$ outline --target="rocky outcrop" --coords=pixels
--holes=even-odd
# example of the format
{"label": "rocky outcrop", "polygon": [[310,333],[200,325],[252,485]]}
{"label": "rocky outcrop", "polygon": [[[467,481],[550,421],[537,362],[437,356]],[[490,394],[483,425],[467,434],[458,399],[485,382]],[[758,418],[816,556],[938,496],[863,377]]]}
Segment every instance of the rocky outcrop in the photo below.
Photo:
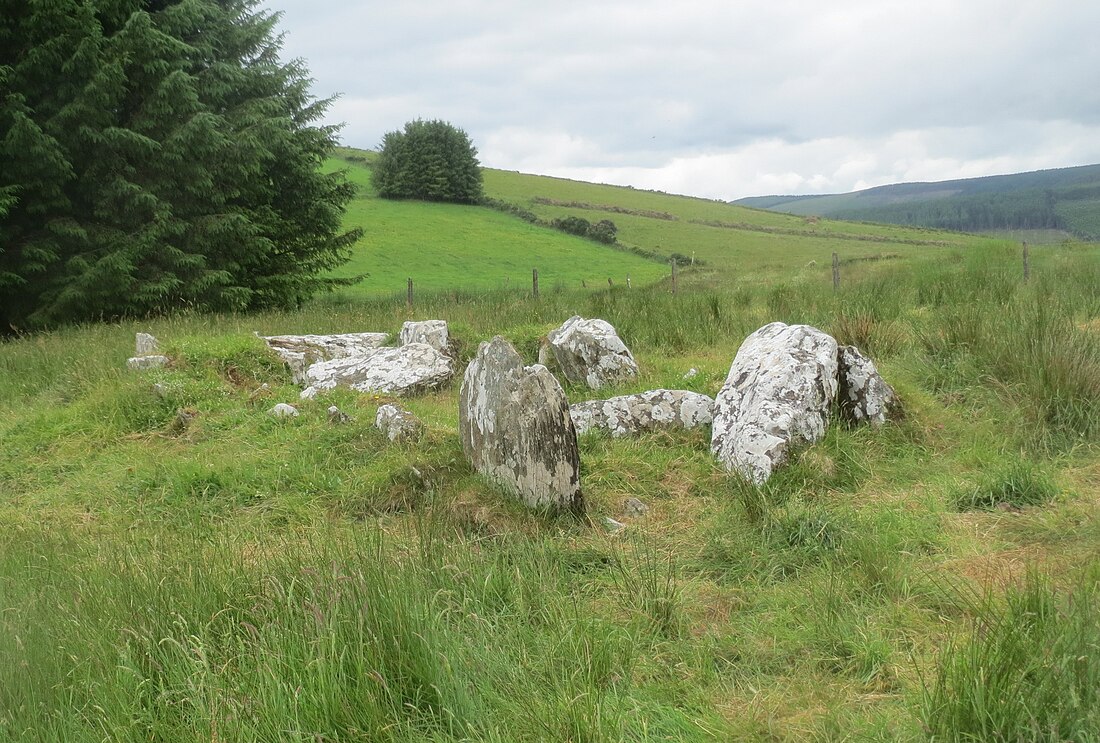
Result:
{"label": "rocky outcrop", "polygon": [[430,346],[418,342],[403,346],[378,348],[350,356],[312,364],[306,371],[306,382],[309,386],[302,393],[302,398],[311,398],[319,392],[341,386],[364,392],[405,395],[437,388],[447,383],[453,375],[452,361]]}
{"label": "rocky outcrop", "polygon": [[385,404],[378,408],[375,423],[376,427],[392,442],[405,442],[418,440],[421,436],[423,431],[423,424],[413,413],[391,404]]}
{"label": "rocky outcrop", "polygon": [[736,355],[725,383],[715,399],[711,449],[729,471],[736,471],[758,484],[765,482],[776,467],[786,461],[792,448],[819,440],[824,435],[829,409],[837,395],[837,365],[838,345],[832,337],[817,329],[806,325],[790,326],[776,322],[760,328],[743,342]]}
{"label": "rocky outcrop", "polygon": [[711,423],[714,400],[705,395],[689,391],[660,389],[634,394],[578,403],[570,406],[570,413],[578,435],[597,429],[607,430],[615,438],[663,428],[676,428],[691,429]]}
{"label": "rocky outcrop", "polygon": [[592,389],[599,389],[605,386],[634,378],[638,372],[638,367],[631,353],[610,324],[600,319],[585,319],[575,315],[557,329],[548,334],[549,346],[562,373],[569,381],[578,384],[585,384]]}
{"label": "rocky outcrop", "polygon": [[314,363],[364,354],[380,347],[388,340],[389,335],[385,333],[349,333],[326,335],[283,335],[263,337],[264,342],[277,353],[290,369],[295,383],[304,384],[307,380],[306,370]]}
{"label": "rocky outcrop", "polygon": [[841,414],[851,422],[858,424],[867,423],[876,428],[884,424],[897,403],[896,394],[893,389],[879,374],[873,362],[854,346],[841,346],[838,353],[838,380],[839,384],[838,399]]}
{"label": "rocky outcrop", "polygon": [[433,347],[442,354],[449,356],[453,356],[449,335],[448,323],[443,320],[428,320],[426,321],[412,321],[404,323],[400,332],[400,345],[406,345],[412,343],[423,343]]}
{"label": "rocky outcrop", "polygon": [[521,358],[509,342],[498,336],[490,342],[483,342],[466,370],[460,391],[459,426],[464,452],[474,469],[516,495],[529,507],[579,510],[582,506],[579,476],[579,456],[576,435],[563,390],[555,378],[541,365],[525,367]]}

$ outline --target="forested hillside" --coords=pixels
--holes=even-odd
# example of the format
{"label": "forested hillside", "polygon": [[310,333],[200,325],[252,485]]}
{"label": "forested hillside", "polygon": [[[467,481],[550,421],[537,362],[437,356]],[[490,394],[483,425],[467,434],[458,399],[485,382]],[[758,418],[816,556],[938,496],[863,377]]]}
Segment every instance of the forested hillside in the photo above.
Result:
{"label": "forested hillside", "polygon": [[1100,238],[1100,165],[1084,166],[998,176],[928,183],[909,183],[884,186],[851,193],[814,196],[770,196],[741,199],[738,204],[787,213],[975,232],[1005,230],[1059,230],[1084,239]]}

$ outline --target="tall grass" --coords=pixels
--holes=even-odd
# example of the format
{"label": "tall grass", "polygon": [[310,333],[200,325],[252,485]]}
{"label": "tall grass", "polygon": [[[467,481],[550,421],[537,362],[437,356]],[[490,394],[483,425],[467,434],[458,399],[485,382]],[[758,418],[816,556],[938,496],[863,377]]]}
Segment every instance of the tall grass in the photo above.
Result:
{"label": "tall grass", "polygon": [[921,715],[931,741],[1100,741],[1100,572],[1094,564],[1066,593],[1056,591],[1050,581],[1033,572],[1022,585],[1010,588],[1002,600],[991,593],[968,599],[976,618],[970,636],[944,649],[930,684],[924,687]]}

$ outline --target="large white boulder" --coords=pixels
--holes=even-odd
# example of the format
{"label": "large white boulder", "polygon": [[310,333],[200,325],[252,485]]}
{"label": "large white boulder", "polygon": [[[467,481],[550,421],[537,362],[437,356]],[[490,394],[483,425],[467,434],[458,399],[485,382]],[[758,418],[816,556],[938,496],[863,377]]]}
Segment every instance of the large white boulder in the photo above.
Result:
{"label": "large white boulder", "polygon": [[312,398],[317,392],[343,386],[362,392],[402,395],[434,389],[446,384],[453,376],[452,360],[425,344],[414,343],[405,346],[376,348],[354,355],[311,364],[306,371],[307,389],[301,394],[305,398]]}
{"label": "large white boulder", "polygon": [[431,346],[441,353],[447,355],[451,355],[451,351],[448,324],[443,320],[427,320],[425,321],[410,321],[404,323],[400,332],[400,345],[406,345],[412,343],[424,343]]}
{"label": "large white boulder", "polygon": [[676,428],[689,429],[704,426],[711,422],[714,401],[708,396],[685,390],[658,389],[635,394],[615,397],[605,400],[592,400],[575,404],[570,407],[570,413],[578,435],[597,429],[608,430],[613,437],[620,437],[663,428]]}
{"label": "large white boulder", "polygon": [[558,381],[541,365],[525,367],[521,358],[508,341],[498,336],[480,344],[477,354],[467,368],[460,391],[459,428],[466,457],[476,470],[516,495],[529,507],[555,509],[581,509],[582,503],[579,476],[579,450],[567,400]]}
{"label": "large white boulder", "polygon": [[561,371],[569,381],[578,384],[585,384],[592,389],[598,389],[605,386],[634,378],[638,372],[638,366],[630,351],[617,334],[613,326],[601,319],[586,319],[574,315],[561,326],[548,334],[548,344]]}
{"label": "large white boulder", "polygon": [[879,374],[873,362],[854,346],[840,346],[838,354],[838,400],[841,413],[854,424],[867,423],[874,427],[883,425],[896,405],[897,400],[895,391]]}
{"label": "large white boulder", "polygon": [[837,366],[838,345],[832,337],[811,326],[776,323],[765,326],[751,334],[739,348],[724,385],[716,397],[712,427],[712,450],[728,471],[736,471],[758,484],[765,482],[776,467],[786,461],[792,448],[821,439],[825,432],[829,410],[838,393]]}
{"label": "large white boulder", "polygon": [[313,363],[358,355],[380,348],[389,338],[388,333],[348,333],[324,335],[282,335],[263,337],[264,342],[290,367],[295,384],[304,384],[307,380],[306,371]]}

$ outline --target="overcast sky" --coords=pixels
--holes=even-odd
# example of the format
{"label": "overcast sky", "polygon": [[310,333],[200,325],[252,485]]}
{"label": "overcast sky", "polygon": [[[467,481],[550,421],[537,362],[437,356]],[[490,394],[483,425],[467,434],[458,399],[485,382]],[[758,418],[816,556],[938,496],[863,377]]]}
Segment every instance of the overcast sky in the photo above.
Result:
{"label": "overcast sky", "polygon": [[726,199],[752,195],[839,192],[902,181],[948,179],[1100,162],[1100,0],[713,0],[508,2],[503,0],[388,0],[384,2],[326,2],[322,0],[268,0],[267,8],[283,11],[284,56],[305,58],[319,97],[340,93],[327,121],[344,123],[343,144],[377,149],[383,134],[414,118],[442,118],[468,131],[485,166]]}

